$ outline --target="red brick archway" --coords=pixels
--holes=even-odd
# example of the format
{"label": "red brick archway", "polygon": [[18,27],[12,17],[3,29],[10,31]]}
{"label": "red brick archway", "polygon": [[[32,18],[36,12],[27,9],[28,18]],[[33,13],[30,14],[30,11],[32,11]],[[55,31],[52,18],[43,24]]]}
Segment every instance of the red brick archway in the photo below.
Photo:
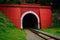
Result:
{"label": "red brick archway", "polygon": [[[11,20],[16,25],[17,28],[23,28],[22,22],[24,15],[26,15],[27,13],[31,13],[34,14],[37,18],[38,19],[38,25],[39,25],[38,28],[42,27],[41,28],[46,28],[52,25],[52,12],[51,12],[51,7],[50,6],[41,6],[39,4],[20,4],[20,5],[17,5],[17,4],[0,4],[0,11],[2,11],[8,18],[11,19]],[[39,26],[41,26],[39,27]]]}
{"label": "red brick archway", "polygon": [[[28,15],[26,14],[31,13],[36,16],[36,17],[38,21],[38,26],[40,21],[39,18],[39,17],[35,12],[31,11],[26,11],[28,12],[23,13],[21,17],[21,28],[23,28],[23,23],[22,22],[24,21],[22,21],[25,15]],[[39,25],[38,28],[40,28]]]}

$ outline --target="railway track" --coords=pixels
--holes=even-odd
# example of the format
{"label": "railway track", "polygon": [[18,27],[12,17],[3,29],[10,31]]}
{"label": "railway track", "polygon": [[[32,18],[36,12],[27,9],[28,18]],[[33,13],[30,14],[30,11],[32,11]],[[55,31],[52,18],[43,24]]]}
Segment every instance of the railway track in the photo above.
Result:
{"label": "railway track", "polygon": [[60,40],[60,38],[51,36],[52,35],[48,35],[44,33],[38,31],[34,29],[29,29],[29,30],[38,36],[44,39],[45,40]]}
{"label": "railway track", "polygon": [[34,33],[28,29],[23,30],[25,31],[27,35],[26,36],[27,40],[44,40],[44,39],[38,36]]}

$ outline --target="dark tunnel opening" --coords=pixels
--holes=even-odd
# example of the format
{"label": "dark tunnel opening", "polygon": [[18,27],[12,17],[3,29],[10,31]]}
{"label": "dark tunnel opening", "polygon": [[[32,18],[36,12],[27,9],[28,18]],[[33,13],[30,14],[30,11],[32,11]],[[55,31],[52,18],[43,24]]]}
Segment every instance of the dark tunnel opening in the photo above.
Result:
{"label": "dark tunnel opening", "polygon": [[23,29],[25,29],[34,28],[34,29],[38,28],[38,21],[37,17],[33,14],[31,13],[29,13],[25,15],[22,21],[23,21]]}

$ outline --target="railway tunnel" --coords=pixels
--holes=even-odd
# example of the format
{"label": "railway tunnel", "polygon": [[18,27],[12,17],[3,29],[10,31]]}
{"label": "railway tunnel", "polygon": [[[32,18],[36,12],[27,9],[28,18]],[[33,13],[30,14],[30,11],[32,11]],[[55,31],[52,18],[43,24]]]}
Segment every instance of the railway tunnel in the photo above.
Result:
{"label": "railway tunnel", "polygon": [[24,16],[22,22],[23,20],[23,29],[25,29],[34,28],[34,29],[38,28],[38,21],[37,17],[33,14],[31,13],[29,13]]}

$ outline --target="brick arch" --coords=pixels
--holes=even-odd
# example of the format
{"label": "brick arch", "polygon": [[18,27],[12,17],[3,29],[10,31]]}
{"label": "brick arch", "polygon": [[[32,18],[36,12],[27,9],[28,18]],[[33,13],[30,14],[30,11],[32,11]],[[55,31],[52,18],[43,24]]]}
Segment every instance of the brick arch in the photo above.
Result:
{"label": "brick arch", "polygon": [[[24,16],[28,14],[29,13],[30,15],[30,13],[34,15],[35,15],[38,20],[38,26],[40,21],[39,18],[39,16],[33,11],[28,11],[24,13],[23,14],[21,17],[21,29],[23,29],[23,23],[22,25],[23,21],[22,21],[24,17]],[[40,28],[39,25],[38,28]]]}

